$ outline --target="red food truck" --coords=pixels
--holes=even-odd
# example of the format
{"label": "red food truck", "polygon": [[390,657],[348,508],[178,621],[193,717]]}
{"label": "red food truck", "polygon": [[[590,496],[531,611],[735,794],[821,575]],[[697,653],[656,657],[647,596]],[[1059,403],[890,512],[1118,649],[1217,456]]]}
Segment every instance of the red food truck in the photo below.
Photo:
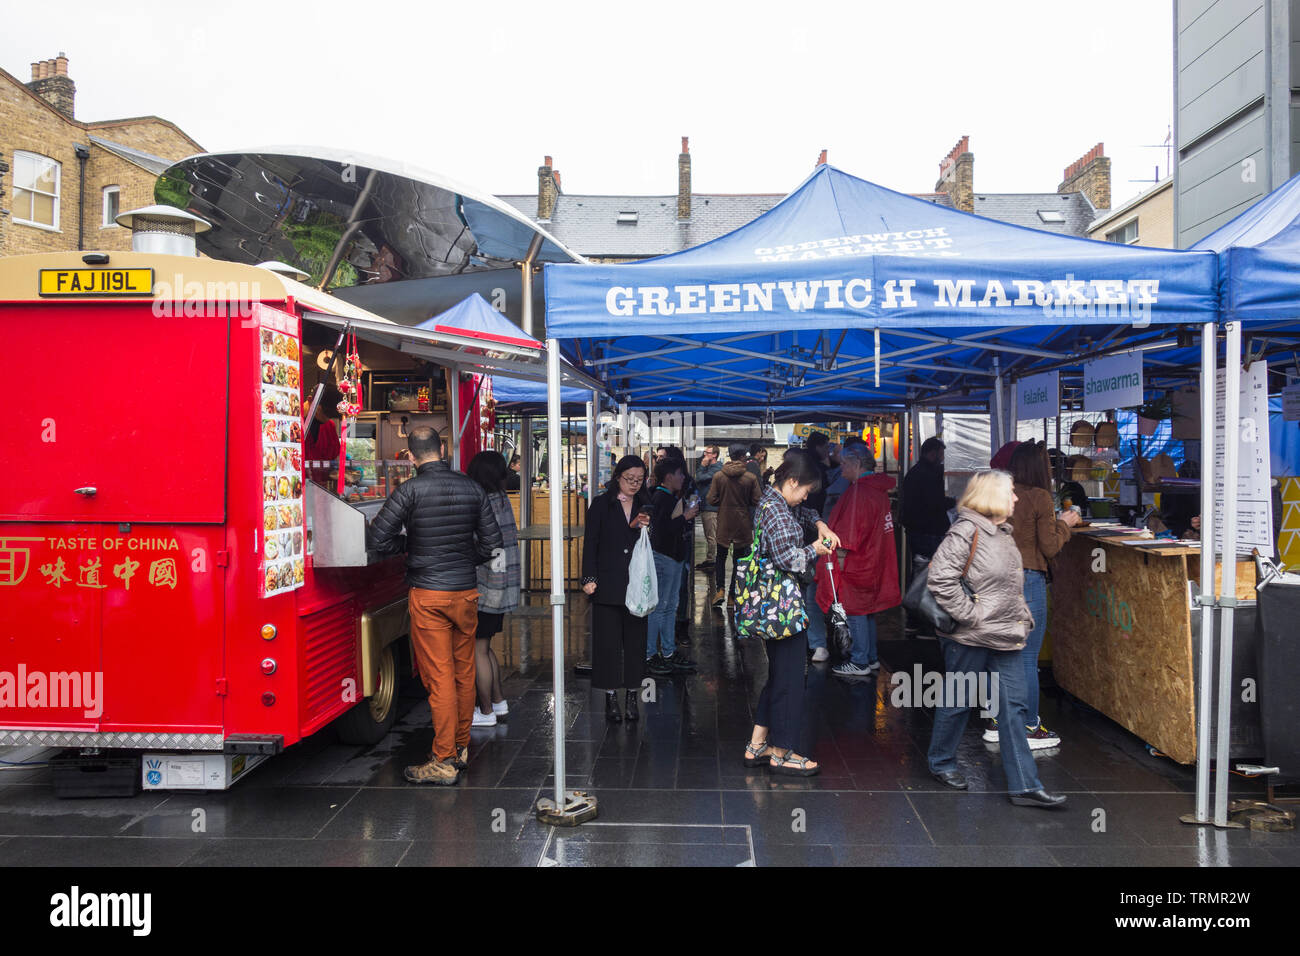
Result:
{"label": "red food truck", "polygon": [[[82,761],[130,758],[144,788],[222,788],[277,751],[337,720],[345,742],[375,742],[392,726],[408,623],[402,557],[379,558],[365,551],[365,528],[388,490],[411,473],[401,454],[405,429],[421,422],[445,428],[456,407],[441,366],[414,352],[455,356],[458,343],[396,325],[264,268],[179,255],[116,252],[47,254],[0,259],[0,338],[12,360],[0,455],[8,473],[0,484],[0,746],[28,744],[68,748]],[[336,377],[341,363],[332,361],[344,331],[359,331],[363,414],[348,442],[344,481],[339,481],[337,460],[305,467],[303,402]]]}

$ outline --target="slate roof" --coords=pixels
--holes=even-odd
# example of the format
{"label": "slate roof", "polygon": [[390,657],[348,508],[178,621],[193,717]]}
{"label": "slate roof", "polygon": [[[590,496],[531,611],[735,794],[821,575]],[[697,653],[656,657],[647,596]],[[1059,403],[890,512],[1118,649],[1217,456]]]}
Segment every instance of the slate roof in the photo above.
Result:
{"label": "slate roof", "polygon": [[[785,194],[693,194],[691,220],[677,221],[677,194],[657,196],[559,195],[547,229],[568,247],[588,257],[633,258],[656,256],[691,248],[739,228],[773,207]],[[537,196],[530,194],[498,196],[536,222]],[[636,213],[636,223],[618,221],[621,213]]]}
{"label": "slate roof", "polygon": [[[992,219],[1049,232],[1086,238],[1089,226],[1099,213],[1083,192],[1065,194],[1049,193],[1014,193],[1010,194],[976,193],[974,197],[974,213]],[[1063,214],[1064,222],[1046,221],[1039,215],[1040,211],[1055,211]]]}

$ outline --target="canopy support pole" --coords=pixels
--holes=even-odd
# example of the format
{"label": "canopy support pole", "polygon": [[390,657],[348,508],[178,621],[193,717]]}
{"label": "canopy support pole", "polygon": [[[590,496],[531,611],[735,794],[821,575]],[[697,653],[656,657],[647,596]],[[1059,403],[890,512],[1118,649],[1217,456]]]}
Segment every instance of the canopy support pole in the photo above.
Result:
{"label": "canopy support pole", "polygon": [[521,291],[522,295],[521,312],[521,323],[523,331],[527,334],[534,337],[533,302],[532,285],[534,260],[539,251],[543,240],[539,233],[535,233],[530,243],[524,259],[519,263],[521,270]]}
{"label": "canopy support pole", "polygon": [[539,800],[537,806],[538,820],[554,825],[574,826],[596,817],[596,800],[583,792],[566,790],[565,743],[566,721],[565,712],[565,620],[565,579],[562,500],[564,489],[560,424],[561,412],[560,344],[556,338],[547,338],[548,493],[549,498],[550,588],[553,642],[553,693],[555,758],[554,763],[555,783],[554,800]]}
{"label": "canopy support pole", "polygon": [[597,494],[598,482],[601,460],[604,452],[597,438],[597,422],[600,412],[600,397],[598,391],[592,390],[587,405],[587,468],[588,490],[587,499],[588,507]]}
{"label": "canopy support pole", "polygon": [[1209,824],[1210,752],[1211,727],[1210,704],[1213,698],[1214,574],[1215,561],[1214,484],[1216,445],[1215,414],[1216,380],[1216,327],[1213,322],[1202,325],[1201,342],[1201,537],[1199,598],[1200,614],[1199,683],[1197,697],[1196,800],[1194,817],[1186,822]]}
{"label": "canopy support pole", "polygon": [[[532,522],[532,477],[534,472],[532,430],[532,415],[524,415],[522,418],[520,443],[518,451],[520,458],[520,475],[519,528],[531,527]],[[521,552],[521,588],[526,592],[530,584],[530,565],[531,547],[522,547]]]}
{"label": "canopy support pole", "polygon": [[1000,359],[995,356],[992,363],[995,378],[994,385],[994,408],[996,421],[994,453],[1003,446],[1006,440],[1005,435],[1005,427],[1003,389],[1003,380],[1000,368]]}
{"label": "canopy support pole", "polygon": [[[1231,722],[1233,629],[1236,597],[1237,523],[1238,491],[1237,487],[1239,450],[1238,433],[1240,412],[1241,322],[1234,321],[1226,324],[1224,420],[1223,532],[1219,558],[1222,562],[1221,587],[1217,596],[1220,609],[1220,644],[1216,733],[1215,800],[1214,823],[1216,827],[1228,826],[1228,785],[1230,773],[1229,747]],[[1208,387],[1216,388],[1212,381]]]}

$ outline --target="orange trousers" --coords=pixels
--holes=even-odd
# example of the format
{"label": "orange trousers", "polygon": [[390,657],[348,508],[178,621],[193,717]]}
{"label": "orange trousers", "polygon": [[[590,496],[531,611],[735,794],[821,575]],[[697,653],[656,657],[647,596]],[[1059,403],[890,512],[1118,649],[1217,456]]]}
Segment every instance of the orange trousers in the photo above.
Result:
{"label": "orange trousers", "polygon": [[411,621],[411,639],[421,678],[429,694],[434,734],[433,757],[444,761],[455,756],[460,748],[468,745],[476,695],[475,638],[477,627],[478,593],[476,589],[460,591],[441,591],[413,588],[409,592],[408,604]]}

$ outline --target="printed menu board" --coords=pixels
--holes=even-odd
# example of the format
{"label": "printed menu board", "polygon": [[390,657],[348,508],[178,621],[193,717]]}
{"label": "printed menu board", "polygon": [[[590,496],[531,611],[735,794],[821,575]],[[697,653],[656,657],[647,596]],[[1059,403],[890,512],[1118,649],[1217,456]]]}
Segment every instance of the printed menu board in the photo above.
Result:
{"label": "printed menu board", "polygon": [[302,459],[301,384],[299,380],[300,348],[297,318],[293,316],[267,309],[260,311],[260,434],[261,438],[263,523],[262,550],[259,577],[262,597],[267,597],[303,586],[305,574]]}
{"label": "printed menu board", "polygon": [[[1238,443],[1237,510],[1236,548],[1238,556],[1248,554],[1257,547],[1264,556],[1273,557],[1273,535],[1267,376],[1267,362],[1256,361],[1240,377],[1240,419],[1234,431],[1234,438]],[[1215,506],[1214,525],[1216,550],[1222,550],[1224,482],[1224,399],[1226,392],[1226,370],[1219,368],[1217,374],[1216,397],[1216,437],[1214,487]]]}

